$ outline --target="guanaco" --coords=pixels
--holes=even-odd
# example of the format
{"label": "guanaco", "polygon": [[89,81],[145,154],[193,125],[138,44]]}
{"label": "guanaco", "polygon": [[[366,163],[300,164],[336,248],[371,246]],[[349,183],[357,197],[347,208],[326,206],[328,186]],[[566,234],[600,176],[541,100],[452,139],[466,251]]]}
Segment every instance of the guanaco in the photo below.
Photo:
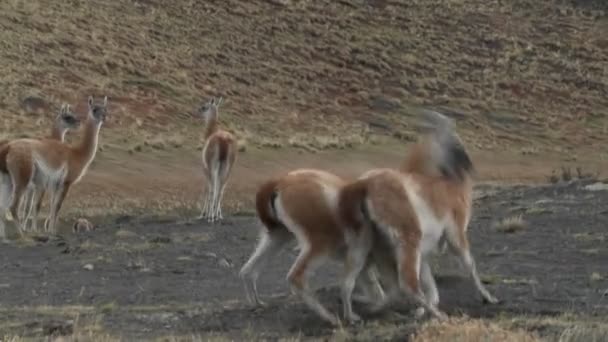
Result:
{"label": "guanaco", "polygon": [[212,222],[223,219],[221,206],[226,186],[236,159],[237,151],[237,145],[234,136],[230,133],[219,128],[218,120],[219,112],[219,107],[224,100],[221,96],[217,101],[214,96],[210,101],[206,103],[199,108],[199,112],[205,120],[204,146],[202,151],[203,173],[206,185],[203,191],[202,199],[204,203],[199,219],[207,217],[208,221]]}
{"label": "guanaco", "polygon": [[444,239],[466,267],[484,301],[495,303],[499,301],[484,288],[479,278],[466,233],[472,210],[473,164],[460,139],[453,129],[453,121],[438,113],[426,110],[422,127],[426,132],[417,144],[413,146],[406,160],[399,170],[391,169],[380,169],[369,171],[357,180],[343,187],[338,202],[341,221],[346,225],[358,229],[371,228],[377,232],[374,244],[382,248],[371,248],[369,256],[380,271],[380,279],[391,280],[391,271],[395,271],[397,284],[389,281],[388,296],[377,306],[378,310],[397,298],[400,289],[412,296],[421,306],[422,312],[427,311],[440,320],[448,317],[437,308],[439,296],[429,263],[429,253],[437,248]]}
{"label": "guanaco", "polygon": [[[23,228],[27,229],[28,218],[32,220],[31,230],[37,230],[37,215],[40,210],[45,194],[45,187],[38,187],[37,184],[30,182],[30,185],[22,201],[23,210],[19,217],[24,217],[23,222]],[[68,131],[76,130],[80,127],[81,120],[74,115],[69,104],[65,104],[55,120],[55,124],[48,139],[57,140],[63,142],[65,141],[65,136]],[[37,172],[34,168],[33,173]]]}
{"label": "guanaco", "polygon": [[[53,122],[50,133],[47,139],[56,140],[63,142],[68,131],[77,129],[80,125],[80,121],[71,110],[71,106],[63,103]],[[27,221],[32,211],[37,190],[34,184],[30,183],[23,199],[19,205],[20,213],[19,217],[24,217],[23,227],[24,231],[27,227]],[[39,210],[41,206],[44,196],[44,190],[43,188],[35,207]],[[12,140],[5,140],[0,143],[0,150],[11,141]],[[32,229],[36,230],[36,223],[35,218],[32,220],[33,224]]]}
{"label": "guanaco", "polygon": [[[298,169],[264,182],[256,193],[256,208],[257,214],[263,224],[256,249],[241,270],[240,275],[245,284],[247,298],[257,304],[263,304],[259,298],[256,283],[257,277],[268,261],[284,248],[286,244],[295,238],[300,248],[299,255],[287,275],[292,291],[301,296],[305,303],[323,319],[333,324],[338,324],[338,318],[329,312],[317,299],[308,287],[309,274],[326,259],[332,258],[343,262],[345,271],[341,293],[345,318],[349,321],[356,321],[361,318],[352,310],[351,297],[356,282],[362,286],[367,300],[372,301],[384,298],[384,292],[366,259],[367,254],[359,253],[370,249],[368,245],[372,243],[371,230],[353,231],[341,225],[338,219],[338,197],[341,187],[347,184],[345,180],[329,172],[312,169]],[[359,272],[365,268],[365,272],[359,278]],[[361,264],[361,269],[352,269]]]}
{"label": "guanaco", "polygon": [[58,213],[71,186],[79,182],[87,170],[96,155],[101,127],[106,120],[107,114],[107,96],[102,103],[94,103],[93,97],[88,98],[88,114],[85,124],[83,136],[78,144],[71,146],[56,140],[44,139],[18,139],[9,143],[4,149],[0,150],[0,171],[10,175],[10,183],[4,179],[0,191],[12,187],[12,196],[0,198],[0,209],[5,210],[9,206],[13,217],[18,217],[17,206],[25,189],[30,181],[32,174],[32,170],[36,170],[36,184],[46,184],[51,193],[51,197],[49,214],[45,223],[45,230],[55,233]]}

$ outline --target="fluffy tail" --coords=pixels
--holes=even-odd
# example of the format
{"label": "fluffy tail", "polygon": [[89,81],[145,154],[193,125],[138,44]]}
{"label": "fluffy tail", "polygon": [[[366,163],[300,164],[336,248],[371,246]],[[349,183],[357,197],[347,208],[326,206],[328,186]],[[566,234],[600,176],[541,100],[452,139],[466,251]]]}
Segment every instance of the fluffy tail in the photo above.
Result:
{"label": "fluffy tail", "polygon": [[279,179],[271,179],[271,180],[264,182],[257,191],[255,201],[257,215],[268,230],[285,229],[285,227],[279,220],[276,214],[275,201],[278,195],[278,189]]}
{"label": "fluffy tail", "polygon": [[370,222],[365,204],[365,200],[367,196],[367,180],[361,179],[348,184],[342,188],[339,194],[338,205],[338,211],[341,222],[350,227],[356,231],[360,230],[363,225]]}
{"label": "fluffy tail", "polygon": [[454,124],[452,120],[441,114],[433,111],[424,111],[421,122],[419,126],[425,135],[423,140],[417,143],[412,149],[402,168],[404,172],[426,174],[439,172],[443,178],[453,181],[462,182],[469,178],[473,174],[474,170],[473,164],[460,138],[454,129]]}

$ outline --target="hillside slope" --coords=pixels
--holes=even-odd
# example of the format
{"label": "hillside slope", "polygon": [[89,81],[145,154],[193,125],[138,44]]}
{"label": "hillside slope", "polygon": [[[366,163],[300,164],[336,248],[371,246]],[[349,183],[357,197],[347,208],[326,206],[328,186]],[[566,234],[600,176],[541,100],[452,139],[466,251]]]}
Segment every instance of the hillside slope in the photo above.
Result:
{"label": "hillside slope", "polygon": [[4,91],[0,95],[0,131],[9,136],[28,135],[47,126],[49,114],[26,114],[20,109],[26,96],[40,96],[56,107],[63,101],[71,101],[83,112],[87,94],[110,95],[113,118],[104,133],[105,141],[127,146],[135,138],[125,139],[126,134],[137,133],[138,140],[170,135],[181,141],[198,137],[201,124],[191,115],[202,99],[218,94],[227,98],[222,118],[227,126],[250,144],[275,146],[289,144],[323,148],[365,142],[370,126],[373,132],[409,139],[411,114],[418,105],[441,106],[456,110],[466,140],[485,150],[535,145],[556,147],[606,146],[608,119],[608,26],[605,12],[588,7],[574,7],[567,2],[522,0],[504,1],[468,0],[344,0],[192,1],[132,0],[99,0],[93,6],[87,1],[32,1],[11,0],[0,2],[0,85]]}

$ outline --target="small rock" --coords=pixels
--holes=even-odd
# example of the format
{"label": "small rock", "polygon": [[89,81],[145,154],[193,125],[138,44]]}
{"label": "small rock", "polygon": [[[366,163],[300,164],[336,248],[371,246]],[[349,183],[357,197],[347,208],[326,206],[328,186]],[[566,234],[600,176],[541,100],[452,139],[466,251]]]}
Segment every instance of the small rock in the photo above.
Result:
{"label": "small rock", "polygon": [[607,191],[608,189],[608,183],[596,182],[598,183],[595,183],[585,186],[585,190],[592,191]]}
{"label": "small rock", "polygon": [[93,264],[86,264],[82,267],[86,270],[92,271],[94,268]]}
{"label": "small rock", "polygon": [[84,218],[78,218],[74,224],[72,228],[73,228],[73,232],[76,233],[86,232],[94,230],[94,226],[91,222]]}

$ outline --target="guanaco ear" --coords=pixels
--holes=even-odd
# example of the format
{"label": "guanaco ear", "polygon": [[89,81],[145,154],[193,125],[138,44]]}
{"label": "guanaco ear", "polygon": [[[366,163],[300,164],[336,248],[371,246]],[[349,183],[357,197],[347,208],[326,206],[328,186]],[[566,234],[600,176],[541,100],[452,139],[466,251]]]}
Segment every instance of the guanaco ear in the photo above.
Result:
{"label": "guanaco ear", "polygon": [[103,105],[105,107],[107,107],[107,96],[104,96]]}
{"label": "guanaco ear", "polygon": [[216,107],[219,107],[223,102],[223,97],[220,97],[216,104]]}
{"label": "guanaco ear", "polygon": [[88,104],[89,108],[92,108],[93,106],[93,98],[94,97],[90,96],[88,98]]}
{"label": "guanaco ear", "polygon": [[62,115],[65,114],[66,110],[66,105],[64,102],[61,106],[60,110],[60,114]]}

